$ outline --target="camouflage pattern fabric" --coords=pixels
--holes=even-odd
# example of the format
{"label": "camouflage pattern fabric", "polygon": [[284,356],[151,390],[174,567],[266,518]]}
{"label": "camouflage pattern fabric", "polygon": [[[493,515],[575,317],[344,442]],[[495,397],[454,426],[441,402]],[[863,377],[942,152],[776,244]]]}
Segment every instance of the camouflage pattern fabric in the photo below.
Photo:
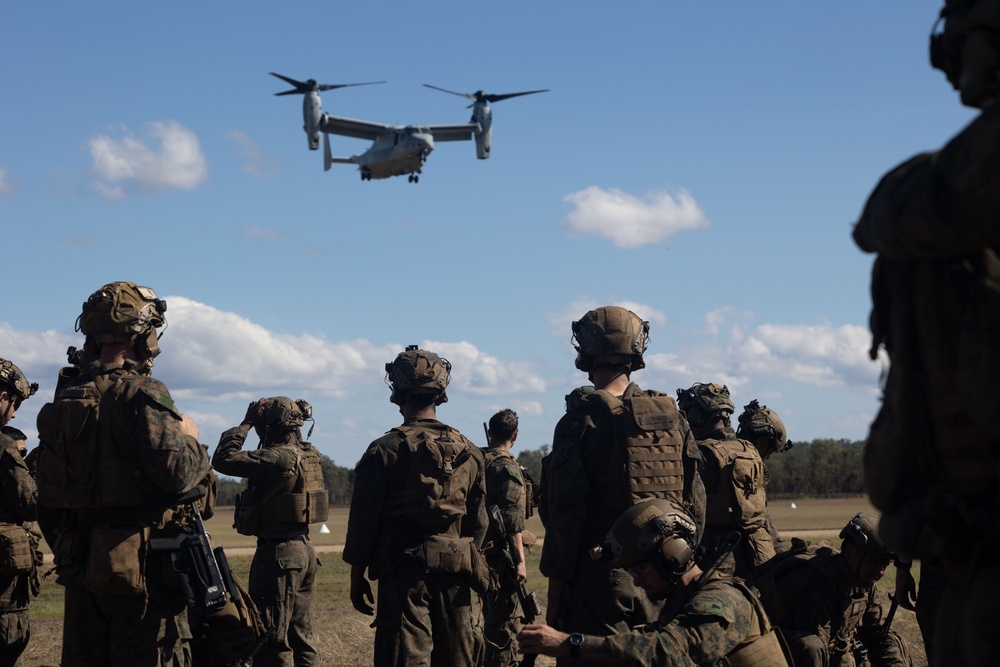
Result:
{"label": "camouflage pattern fabric", "polygon": [[[517,582],[512,577],[503,554],[503,547],[497,542],[505,540],[491,529],[486,554],[488,563],[497,583],[497,588],[489,593],[484,600],[484,636],[486,647],[484,667],[512,667],[519,664],[520,659],[517,653],[515,637],[522,626]],[[523,476],[515,458],[509,451],[492,449],[485,452],[487,462],[486,473],[487,507],[498,506],[509,535],[524,532],[525,514],[525,492]]]}
{"label": "camouflage pattern fabric", "polygon": [[[36,519],[37,507],[37,492],[35,484],[17,448],[16,441],[0,433],[0,522],[23,525]],[[28,608],[31,595],[32,578],[37,579],[37,572],[13,577],[0,576],[0,667],[13,666],[17,663],[29,640],[29,615]]]}
{"label": "camouflage pattern fabric", "polygon": [[872,276],[872,317],[873,347],[884,344],[891,360],[882,408],[871,428],[865,458],[866,485],[882,515],[880,530],[889,546],[908,556],[941,565],[948,579],[938,618],[954,624],[953,632],[937,632],[931,664],[1000,664],[1000,635],[994,629],[1000,613],[1000,599],[995,593],[1000,576],[1000,545],[995,518],[1000,512],[1000,424],[993,418],[1000,404],[1000,355],[996,343],[1000,326],[1000,223],[1000,106],[988,107],[939,151],[915,156],[885,175],[869,198],[853,235],[860,249],[878,254]]}
{"label": "camouflage pattern fabric", "polygon": [[[451,491],[465,496],[465,515],[446,525],[422,529],[413,517],[399,516],[387,521],[384,508],[393,491],[406,488],[409,450],[394,430],[370,444],[355,470],[355,483],[343,558],[349,564],[367,568],[370,578],[379,580],[376,613],[375,666],[426,665],[441,667],[475,665],[482,661],[483,639],[476,624],[468,578],[463,575],[426,572],[423,564],[406,556],[405,550],[414,548],[431,534],[457,534],[472,538],[477,547],[482,545],[488,529],[485,495],[484,461],[480,450],[472,445],[478,471],[470,488]],[[439,432],[447,427],[435,419],[409,419],[404,425]],[[412,512],[419,512],[421,508],[414,506]]]}
{"label": "camouflage pattern fabric", "polygon": [[131,559],[143,574],[139,583],[146,594],[128,595],[97,594],[88,589],[84,576],[88,568],[87,545],[95,527],[127,525],[149,530],[155,537],[169,524],[171,513],[163,499],[183,494],[205,480],[210,469],[206,450],[192,437],[182,433],[180,417],[166,387],[159,381],[129,370],[105,395],[100,420],[102,455],[133,466],[145,495],[134,498],[134,507],[78,511],[74,528],[63,531],[74,559],[60,574],[60,582],[66,585],[62,663],[66,667],[118,664],[183,667],[190,664],[190,632],[184,598],[173,578],[167,580],[172,567],[168,555],[140,547]]}
{"label": "camouflage pattern fabric", "polygon": [[[626,632],[605,637],[599,650],[604,657],[612,658],[615,665],[642,667],[679,666],[689,667],[693,665],[715,666],[728,655],[738,648],[759,638],[762,624],[754,606],[746,596],[751,593],[741,591],[728,576],[716,573],[701,589],[692,594],[681,591],[681,595],[688,595],[679,605],[676,600],[668,599],[657,622]],[[772,659],[769,664],[782,665]]]}
{"label": "camouflage pattern fabric", "polygon": [[797,667],[825,667],[832,664],[853,665],[852,647],[860,641],[868,651],[869,660],[876,667],[911,667],[910,659],[896,633],[891,631],[883,642],[878,641],[885,614],[875,586],[851,588],[842,582],[847,566],[840,553],[827,547],[820,547],[814,557],[777,575],[775,582],[776,597],[772,597],[766,588],[761,588],[761,600],[772,622],[780,628],[788,643]]}
{"label": "camouflage pattern fabric", "polygon": [[[319,657],[314,644],[311,607],[319,561],[309,539],[307,524],[288,524],[285,528],[299,535],[275,537],[270,535],[260,536],[250,571],[249,586],[250,595],[261,614],[265,627],[272,628],[271,637],[254,659],[254,664],[269,667],[306,667],[319,664]],[[300,445],[294,443],[267,447],[247,452],[241,451],[247,435],[247,429],[236,426],[223,433],[212,460],[213,467],[222,474],[246,478],[256,487],[261,498],[266,498],[278,491],[293,489],[296,485]]]}
{"label": "camouflage pattern fabric", "polygon": [[[642,590],[634,586],[628,572],[592,560],[589,554],[591,548],[602,545],[613,523],[628,508],[608,499],[622,497],[615,492],[625,481],[611,469],[610,463],[616,443],[615,429],[611,414],[603,407],[584,403],[564,415],[555,428],[552,451],[547,457],[541,484],[545,497],[543,518],[546,530],[540,565],[542,575],[565,582],[560,627],[562,631],[599,635],[607,635],[654,621],[659,611]],[[702,457],[686,422],[681,420],[685,439],[683,501],[690,508],[701,533],[704,526],[706,499],[704,486],[699,473]],[[632,382],[625,392],[626,396],[641,393],[641,389]]]}

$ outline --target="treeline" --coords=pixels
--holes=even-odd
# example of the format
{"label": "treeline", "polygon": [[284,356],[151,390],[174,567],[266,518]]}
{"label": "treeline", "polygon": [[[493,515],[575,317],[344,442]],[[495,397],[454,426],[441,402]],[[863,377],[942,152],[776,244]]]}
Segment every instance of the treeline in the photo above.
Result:
{"label": "treeline", "polygon": [[[768,496],[772,498],[809,496],[814,497],[827,497],[847,495],[859,495],[864,493],[862,466],[863,441],[817,439],[807,443],[797,443],[788,451],[770,456],[767,462],[770,480],[767,489]],[[321,455],[322,468],[331,506],[349,506],[353,492],[354,469],[336,465],[328,456]],[[543,445],[538,449],[518,451],[516,459],[537,482],[541,480],[542,459],[549,453],[549,445]],[[220,479],[218,505],[233,506],[236,497],[246,486],[246,480]]]}

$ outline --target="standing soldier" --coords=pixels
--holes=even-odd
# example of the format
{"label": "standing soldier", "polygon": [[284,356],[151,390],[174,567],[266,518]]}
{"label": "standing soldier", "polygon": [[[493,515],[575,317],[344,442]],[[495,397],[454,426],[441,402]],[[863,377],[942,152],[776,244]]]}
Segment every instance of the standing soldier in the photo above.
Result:
{"label": "standing soldier", "polygon": [[882,511],[881,534],[905,563],[918,558],[948,579],[937,616],[931,664],[1000,664],[1000,633],[996,632],[1000,598],[996,593],[1000,579],[1000,536],[996,518],[1000,513],[1000,386],[1000,347],[1000,143],[1000,8],[995,0],[946,0],[942,11],[943,31],[930,37],[930,61],[960,93],[961,103],[982,112],[940,150],[915,155],[886,174],[872,192],[852,235],[861,250],[877,254],[872,275],[872,357],[884,345],[890,364],[880,410],[870,429],[865,448],[865,484],[873,504]]}
{"label": "standing soldier", "polygon": [[19,441],[9,432],[23,433],[7,425],[14,417],[21,403],[37,392],[37,383],[29,384],[22,371],[10,361],[0,359],[0,424],[4,428],[0,438],[0,534],[3,538],[0,550],[0,667],[15,667],[29,640],[29,603],[31,594],[38,595],[39,589],[36,558],[37,538],[31,531],[30,522],[36,520],[37,502],[36,486],[23,459]]}
{"label": "standing soldier", "polygon": [[54,549],[59,582],[66,587],[63,633],[62,666],[67,667],[116,664],[190,666],[190,636],[186,600],[173,575],[168,553],[150,549],[150,539],[176,535],[177,499],[207,479],[210,464],[204,447],[198,443],[199,432],[192,420],[178,411],[163,383],[145,374],[153,357],[159,353],[156,330],[165,324],[166,303],[149,288],[130,282],[114,282],[94,292],[84,304],[76,325],[86,336],[86,349],[95,357],[37,415],[40,440],[37,476],[43,530]]}
{"label": "standing soldier", "polygon": [[719,568],[724,572],[745,578],[758,566],[772,557],[775,551],[766,523],[765,473],[760,454],[752,444],[737,437],[729,418],[734,411],[728,388],[717,384],[696,384],[685,390],[677,389],[678,405],[686,416],[705,461],[702,473],[707,495],[706,526],[702,544],[705,549],[702,566],[711,565],[728,535],[734,531],[739,532],[739,543],[731,553],[725,556]]}
{"label": "standing soldier", "polygon": [[[607,306],[590,311],[572,325],[579,369],[587,373],[596,390],[583,396],[558,422],[541,484],[546,504],[546,533],[540,564],[542,573],[549,578],[547,624],[562,630],[604,636],[656,620],[659,609],[625,572],[608,561],[595,561],[590,554],[595,547],[600,547],[616,519],[636,502],[649,498],[671,498],[689,507],[698,527],[697,540],[704,523],[705,491],[698,469],[703,461],[687,424],[672,398],[659,392],[642,390],[630,380],[631,373],[645,367],[643,356],[647,344],[648,323],[623,307]],[[562,657],[559,664],[570,664]]]}
{"label": "standing soldier", "polygon": [[[745,406],[738,420],[737,437],[754,444],[764,464],[764,486],[768,484],[770,479],[766,461],[772,454],[786,451],[794,445],[788,438],[785,426],[776,412],[766,406],[761,406],[756,398]],[[768,508],[765,513],[766,527],[776,552],[784,551],[784,543],[774,524]]]}
{"label": "standing soldier", "polygon": [[485,472],[487,503],[490,516],[490,528],[485,552],[488,563],[498,582],[496,587],[486,595],[484,605],[484,637],[486,645],[485,667],[511,667],[518,664],[515,637],[521,626],[519,614],[519,586],[527,582],[527,577],[523,539],[526,518],[531,501],[520,466],[510,452],[518,434],[518,418],[513,410],[506,409],[494,414],[490,420],[487,434],[489,445],[485,450],[486,467]]}
{"label": "standing soldier", "polygon": [[481,548],[488,526],[485,502],[484,461],[482,452],[455,429],[437,420],[435,407],[446,402],[451,363],[412,344],[385,367],[391,391],[390,401],[399,406],[404,422],[370,444],[357,466],[343,559],[351,565],[351,601],[357,611],[371,616],[372,589],[364,574],[379,582],[377,608],[374,664],[378,667],[417,665],[464,667],[481,663],[483,647],[474,620],[470,585],[485,595],[489,576]]}
{"label": "standing soldier", "polygon": [[[307,402],[280,396],[258,400],[250,404],[240,425],[224,432],[212,460],[213,467],[220,473],[248,479],[248,488],[238,498],[235,520],[238,533],[257,536],[257,547],[250,569],[249,592],[269,632],[267,640],[253,660],[254,664],[265,667],[295,666],[307,667],[319,664],[319,657],[313,642],[311,607],[319,561],[309,538],[309,524],[325,521],[328,517],[328,494],[323,478],[320,454],[302,438],[301,427],[311,416],[311,407]],[[254,452],[241,452],[251,426],[260,438],[260,447]]]}
{"label": "standing soldier", "polygon": [[703,572],[694,559],[696,525],[692,516],[681,504],[669,499],[649,499],[632,506],[614,524],[598,557],[610,560],[619,568],[626,568],[632,579],[653,599],[666,601],[656,622],[608,636],[590,636],[579,633],[566,634],[544,624],[527,625],[518,636],[521,649],[527,653],[538,653],[594,663],[643,667],[680,666],[789,667],[779,639],[756,595],[741,582],[714,569]]}
{"label": "standing soldier", "polygon": [[876,585],[894,556],[878,536],[878,518],[859,513],[841,530],[842,546],[840,552],[826,546],[808,546],[800,540],[794,540],[792,549],[778,555],[759,569],[752,582],[759,590],[761,600],[772,622],[780,628],[790,648],[796,667],[854,667],[858,657],[866,655],[873,667],[911,667],[911,661],[903,641],[890,627],[892,614],[886,618]]}

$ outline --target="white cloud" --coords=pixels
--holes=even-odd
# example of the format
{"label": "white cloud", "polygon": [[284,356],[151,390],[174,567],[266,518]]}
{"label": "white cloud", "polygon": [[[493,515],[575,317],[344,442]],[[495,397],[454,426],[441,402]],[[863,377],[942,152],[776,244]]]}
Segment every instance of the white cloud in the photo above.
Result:
{"label": "white cloud", "polygon": [[281,172],[283,167],[279,161],[269,155],[255,142],[246,134],[237,130],[232,130],[226,135],[245,159],[241,167],[246,172],[261,178],[268,178]]}
{"label": "white cloud", "polygon": [[464,341],[455,343],[432,341],[426,341],[422,347],[448,359],[452,364],[452,385],[460,390],[479,396],[494,396],[521,395],[527,393],[544,393],[546,389],[546,381],[534,372],[532,364],[525,362],[505,362],[492,355],[480,351],[472,344]]}
{"label": "white cloud", "polygon": [[643,200],[617,189],[604,190],[596,186],[592,186],[565,196],[564,201],[576,207],[568,214],[569,224],[566,229],[571,236],[593,235],[611,240],[618,248],[633,248],[649,244],[662,243],[679,231],[710,226],[710,222],[689,192],[681,189],[675,197],[664,191],[650,192]]}
{"label": "white cloud", "polygon": [[89,141],[97,189],[110,200],[121,200],[130,192],[153,194],[175,189],[194,189],[207,179],[208,167],[197,137],[192,131],[173,121],[147,123],[144,136],[136,136],[126,129],[124,138],[117,140],[100,134]]}
{"label": "white cloud", "polygon": [[8,180],[9,169],[6,167],[0,167],[0,198],[4,198],[10,196],[17,188],[17,186]]}

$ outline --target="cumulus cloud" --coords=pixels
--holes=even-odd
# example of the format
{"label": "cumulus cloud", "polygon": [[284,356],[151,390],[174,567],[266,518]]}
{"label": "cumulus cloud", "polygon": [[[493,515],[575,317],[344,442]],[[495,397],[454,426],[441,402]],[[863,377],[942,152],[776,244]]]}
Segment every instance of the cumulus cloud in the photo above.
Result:
{"label": "cumulus cloud", "polygon": [[680,189],[675,196],[663,191],[650,192],[642,199],[617,189],[607,190],[594,186],[565,196],[564,201],[576,207],[568,215],[569,223],[565,230],[572,236],[593,235],[611,240],[615,246],[622,248],[634,248],[649,244],[661,243],[680,231],[710,226],[710,222],[689,192]]}
{"label": "cumulus cloud", "polygon": [[227,133],[227,137],[235,146],[237,150],[244,158],[241,168],[246,172],[261,178],[268,178],[281,172],[283,168],[282,164],[276,159],[267,154],[263,149],[246,134],[237,130],[233,130]]}
{"label": "cumulus cloud", "polygon": [[196,188],[208,178],[208,167],[197,137],[192,131],[173,121],[148,123],[142,135],[135,135],[126,129],[124,138],[114,139],[105,135],[96,135],[89,142],[97,188],[109,200],[120,200],[132,192],[155,194],[176,189],[188,190]]}
{"label": "cumulus cloud", "polygon": [[547,382],[533,371],[533,365],[526,362],[505,362],[476,348],[472,343],[463,342],[426,341],[424,346],[449,360],[453,364],[452,385],[464,391],[479,396],[518,395],[528,393],[545,393]]}
{"label": "cumulus cloud", "polygon": [[6,167],[0,166],[0,198],[11,196],[16,189],[16,185],[8,180],[9,169]]}

